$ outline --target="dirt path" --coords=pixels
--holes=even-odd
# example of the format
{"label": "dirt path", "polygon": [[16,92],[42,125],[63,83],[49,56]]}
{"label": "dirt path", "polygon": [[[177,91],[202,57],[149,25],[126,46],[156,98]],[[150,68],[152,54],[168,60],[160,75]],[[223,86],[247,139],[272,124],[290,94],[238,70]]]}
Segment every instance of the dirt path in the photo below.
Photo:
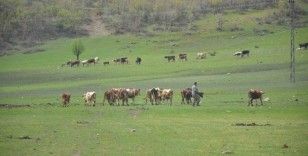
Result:
{"label": "dirt path", "polygon": [[101,15],[97,15],[98,11],[93,10],[90,14],[91,22],[89,25],[85,25],[85,28],[88,32],[90,37],[91,36],[95,37],[100,36],[106,36],[111,34],[111,32],[107,30],[103,21],[103,16]]}

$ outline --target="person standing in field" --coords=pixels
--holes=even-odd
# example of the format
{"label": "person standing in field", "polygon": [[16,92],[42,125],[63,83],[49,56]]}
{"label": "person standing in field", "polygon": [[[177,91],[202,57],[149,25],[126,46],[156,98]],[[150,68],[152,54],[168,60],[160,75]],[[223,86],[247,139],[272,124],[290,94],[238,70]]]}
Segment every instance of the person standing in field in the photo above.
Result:
{"label": "person standing in field", "polygon": [[198,105],[196,106],[201,106],[199,105],[200,101],[200,97],[199,92],[197,85],[197,81],[196,83],[195,81],[192,87],[192,94],[193,102],[193,106]]}

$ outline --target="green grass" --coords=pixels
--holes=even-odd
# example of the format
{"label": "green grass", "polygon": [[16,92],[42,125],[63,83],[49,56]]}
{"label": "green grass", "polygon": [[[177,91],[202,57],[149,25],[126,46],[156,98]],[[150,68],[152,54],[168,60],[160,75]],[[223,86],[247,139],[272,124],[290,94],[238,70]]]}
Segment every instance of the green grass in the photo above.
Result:
{"label": "green grass", "polygon": [[[110,36],[94,38],[82,38],[86,51],[81,55],[81,59],[98,56],[102,61],[110,61],[114,58],[128,56],[131,64],[125,65],[118,65],[111,63],[108,67],[101,64],[94,66],[74,68],[66,67],[60,67],[62,63],[75,58],[72,54],[71,47],[73,40],[65,38],[48,42],[41,46],[45,51],[40,53],[28,54],[19,54],[0,57],[0,104],[30,104],[31,108],[24,108],[0,109],[0,155],[221,155],[225,152],[237,155],[307,155],[308,135],[307,136],[308,120],[308,54],[306,50],[300,52],[296,50],[296,84],[289,83],[289,31],[283,27],[267,25],[260,26],[253,19],[267,15],[271,10],[252,11],[242,14],[229,12],[223,17],[228,19],[223,32],[215,32],[215,18],[212,14],[196,22],[198,30],[190,35],[181,32],[156,34],[152,37],[128,35]],[[112,87],[133,87],[142,89],[142,94],[129,106],[102,106],[103,92]],[[146,89],[158,86],[164,88],[171,88],[175,91],[174,104],[171,106],[164,104],[157,106],[145,105],[143,98]],[[206,96],[199,108],[180,104],[180,90],[191,86],[194,81],[199,81],[199,89],[205,92]],[[247,107],[247,90],[251,88],[261,88],[270,100],[260,107]],[[95,107],[85,107],[82,100],[81,94],[88,90],[94,90],[98,93],[97,100],[99,104]],[[188,54],[188,62],[167,63],[163,56],[168,55],[176,55],[183,52]],[[66,108],[62,107],[59,100],[59,95],[66,91],[72,94],[72,100],[70,106]],[[308,27],[296,29],[296,43],[307,42]],[[217,56],[209,56],[204,60],[195,60],[196,53],[201,51],[210,52],[217,51]],[[248,49],[252,52],[249,58],[239,58],[232,56],[233,52],[244,49]],[[261,36],[254,34],[253,28],[260,27],[274,32]],[[228,31],[235,21],[244,31],[234,32]],[[237,123],[271,124],[268,126],[233,126]],[[141,56],[143,60],[140,66],[134,64],[134,60],[137,56]],[[28,136],[33,139],[18,139],[22,136]],[[282,148],[285,143],[290,148]]]}

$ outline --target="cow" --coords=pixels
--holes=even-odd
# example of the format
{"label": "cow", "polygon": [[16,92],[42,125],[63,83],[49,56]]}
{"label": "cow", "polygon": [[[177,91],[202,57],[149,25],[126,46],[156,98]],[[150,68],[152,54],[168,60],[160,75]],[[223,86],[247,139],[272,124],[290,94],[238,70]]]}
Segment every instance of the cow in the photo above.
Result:
{"label": "cow", "polygon": [[114,91],[110,90],[109,90],[104,93],[103,106],[105,104],[105,100],[107,100],[109,104],[110,105],[114,105],[114,104],[116,101],[116,93]]}
{"label": "cow", "polygon": [[204,52],[198,52],[197,55],[197,59],[205,59],[206,57],[206,53]]}
{"label": "cow", "polygon": [[145,101],[147,105],[147,100],[149,99],[152,105],[155,104],[156,104],[156,105],[160,103],[161,99],[161,89],[157,87],[157,88],[148,89],[146,93]]}
{"label": "cow", "polygon": [[82,63],[81,64],[84,66],[86,64],[88,64],[88,60],[84,60],[80,62]]}
{"label": "cow", "polygon": [[60,66],[62,67],[66,66],[64,65],[70,66],[72,61],[70,61],[72,60],[68,61],[65,63]]}
{"label": "cow", "polygon": [[132,102],[134,102],[134,98],[139,95],[140,95],[140,89],[131,88],[127,88],[126,90],[128,93],[128,98],[131,98],[132,100]]}
{"label": "cow", "polygon": [[128,64],[128,58],[126,57],[122,57],[124,58],[120,58],[120,63],[123,64],[125,63]]}
{"label": "cow", "polygon": [[117,101],[117,104],[120,105],[119,103],[120,99],[122,101],[122,105],[124,105],[126,103],[127,106],[128,104],[128,93],[126,89],[122,88],[114,88],[110,89],[110,92],[113,92],[114,94],[115,101]]}
{"label": "cow", "polygon": [[240,51],[238,51],[234,53],[233,56],[241,56],[242,54],[242,52]]}
{"label": "cow", "polygon": [[103,61],[103,65],[109,65],[109,61],[105,61],[104,63]]}
{"label": "cow", "polygon": [[300,43],[299,45],[299,49],[307,49],[308,47],[308,43]]}
{"label": "cow", "polygon": [[163,89],[161,92],[161,96],[160,94],[162,101],[168,101],[169,100],[170,101],[170,105],[172,105],[173,93],[174,92],[170,89]]}
{"label": "cow", "polygon": [[244,57],[245,55],[249,56],[250,51],[248,50],[243,50],[241,53],[241,57]]}
{"label": "cow", "polygon": [[115,59],[112,60],[112,61],[117,64],[121,62],[121,59],[119,58]]}
{"label": "cow", "polygon": [[172,61],[173,63],[175,60],[175,56],[165,56],[164,59],[165,57],[168,61],[168,62]]}
{"label": "cow", "polygon": [[[253,100],[255,100],[260,99],[261,103],[262,106],[263,104],[262,99],[262,95],[265,93],[261,90],[254,89],[250,89],[248,92],[248,96],[249,100],[248,102],[248,106],[251,106],[249,105],[253,106]],[[257,102],[256,105],[257,107]]]}
{"label": "cow", "polygon": [[187,104],[193,103],[192,102],[191,100],[192,96],[192,89],[190,88],[185,88],[187,89],[183,89],[181,92],[182,101],[181,104],[185,104],[185,100],[184,102],[185,99]]}
{"label": "cow", "polygon": [[139,57],[137,57],[135,62],[137,63],[135,64],[141,64],[142,59]]}
{"label": "cow", "polygon": [[75,66],[75,65],[79,67],[80,63],[80,61],[78,60],[74,60],[76,61],[71,61],[70,65],[71,67]]}
{"label": "cow", "polygon": [[92,103],[93,106],[95,106],[96,99],[96,95],[95,91],[90,91],[92,92],[87,92],[84,94],[82,96],[85,102],[85,105],[90,105]]}
{"label": "cow", "polygon": [[61,98],[63,106],[65,107],[69,104],[71,95],[67,93],[62,93]]}
{"label": "cow", "polygon": [[179,58],[180,60],[184,60],[187,61],[187,54],[183,53],[181,53],[180,55],[179,53]]}
{"label": "cow", "polygon": [[98,64],[99,58],[98,57],[94,57],[96,58],[92,58],[85,61],[87,62],[84,63],[88,64],[88,65],[93,63],[95,65],[97,62]]}

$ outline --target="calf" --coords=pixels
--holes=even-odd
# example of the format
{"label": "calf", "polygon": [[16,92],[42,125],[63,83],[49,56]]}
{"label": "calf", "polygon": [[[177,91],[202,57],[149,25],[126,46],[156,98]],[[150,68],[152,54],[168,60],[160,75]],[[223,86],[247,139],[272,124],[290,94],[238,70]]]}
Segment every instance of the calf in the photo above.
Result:
{"label": "calf", "polygon": [[[251,106],[249,105],[253,106],[253,100],[255,100],[260,99],[261,103],[262,106],[263,104],[262,100],[262,96],[264,93],[263,91],[254,89],[250,89],[248,92],[248,97],[249,99],[248,106]],[[257,102],[256,105],[257,107]]]}
{"label": "calf", "polygon": [[88,92],[84,94],[82,95],[84,96],[82,96],[85,102],[85,106],[86,104],[89,105],[92,103],[94,107],[95,106],[96,98],[96,94],[93,90],[92,92]]}
{"label": "calf", "polygon": [[71,95],[67,93],[62,93],[61,98],[63,106],[65,107],[69,104]]}
{"label": "calf", "polygon": [[192,96],[192,89],[190,88],[185,88],[187,89],[183,89],[181,92],[182,101],[181,104],[185,104],[185,100],[184,102],[185,99],[187,104],[193,103],[192,102],[191,100]]}
{"label": "calf", "polygon": [[187,54],[185,54],[181,53],[180,55],[179,53],[179,58],[180,60],[184,60],[187,61]]}
{"label": "calf", "polygon": [[172,61],[173,63],[175,60],[175,56],[165,56],[164,59],[165,57],[168,61],[168,62]]}

